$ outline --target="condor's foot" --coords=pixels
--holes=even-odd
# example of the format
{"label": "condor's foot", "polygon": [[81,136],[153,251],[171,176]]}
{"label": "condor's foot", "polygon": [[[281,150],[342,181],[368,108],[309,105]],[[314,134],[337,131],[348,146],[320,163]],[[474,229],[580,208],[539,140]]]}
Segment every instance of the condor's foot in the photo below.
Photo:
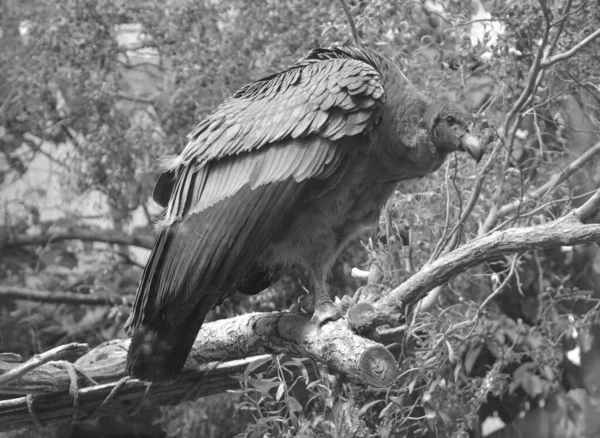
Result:
{"label": "condor's foot", "polygon": [[340,319],[343,315],[342,310],[329,299],[328,300],[321,302],[316,303],[315,308],[313,315],[311,319],[311,323],[320,326],[324,324],[328,321],[334,321]]}

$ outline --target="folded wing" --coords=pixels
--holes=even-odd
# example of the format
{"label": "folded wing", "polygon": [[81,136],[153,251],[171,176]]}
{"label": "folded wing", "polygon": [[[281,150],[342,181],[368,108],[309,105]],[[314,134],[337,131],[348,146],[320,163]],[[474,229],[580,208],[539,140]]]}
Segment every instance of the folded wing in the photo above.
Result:
{"label": "folded wing", "polygon": [[301,208],[308,180],[335,178],[347,168],[339,164],[351,153],[345,140],[361,134],[365,139],[377,123],[385,96],[376,67],[361,60],[323,56],[319,59],[307,59],[283,72],[247,85],[227,100],[205,119],[190,136],[190,141],[182,153],[168,162],[165,174],[159,179],[154,195],[159,204],[167,202],[163,225],[145,270],[128,324],[134,334],[128,358],[128,370],[135,377],[152,380],[170,380],[181,369],[204,318],[214,305],[236,288],[289,217]]}

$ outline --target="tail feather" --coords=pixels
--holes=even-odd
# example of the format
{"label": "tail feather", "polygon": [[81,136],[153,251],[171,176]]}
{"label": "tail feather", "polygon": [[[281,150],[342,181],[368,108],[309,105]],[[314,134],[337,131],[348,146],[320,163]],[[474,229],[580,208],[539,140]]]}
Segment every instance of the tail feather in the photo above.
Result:
{"label": "tail feather", "polygon": [[[182,259],[177,255],[187,252],[181,249],[181,230],[178,223],[160,231],[142,277],[130,317],[126,325],[126,330],[132,338],[128,353],[126,370],[129,375],[140,380],[159,382],[167,382],[175,380],[183,366],[206,316],[214,306],[221,295],[208,293],[193,293],[195,287],[193,276],[190,276],[188,270],[194,267],[187,259]],[[171,300],[161,304],[161,293],[171,296]],[[167,287],[162,284],[171,279]]]}
{"label": "tail feather", "polygon": [[[236,290],[252,270],[260,253],[264,251],[280,223],[301,192],[299,184],[292,179],[252,189],[248,186],[243,187],[236,194],[197,213],[191,214],[169,225],[160,231],[142,277],[127,327],[128,334],[133,334],[127,360],[127,373],[135,378],[157,382],[174,380],[183,366],[206,316],[213,307]],[[245,282],[247,291],[254,293],[269,281],[268,275],[260,273]]]}
{"label": "tail feather", "polygon": [[140,326],[134,333],[129,349],[127,359],[127,372],[130,376],[142,380],[156,382],[167,382],[174,381],[184,365],[207,313],[212,309],[214,296],[206,294],[184,320],[177,321],[177,325],[165,324],[165,318],[160,316],[149,324]]}

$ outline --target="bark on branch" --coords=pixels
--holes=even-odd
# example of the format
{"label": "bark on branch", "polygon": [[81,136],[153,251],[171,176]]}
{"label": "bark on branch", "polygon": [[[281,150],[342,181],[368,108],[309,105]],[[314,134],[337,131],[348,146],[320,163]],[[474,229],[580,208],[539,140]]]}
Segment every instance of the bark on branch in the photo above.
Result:
{"label": "bark on branch", "polygon": [[[350,330],[344,319],[318,328],[310,323],[307,315],[284,313],[254,313],[206,324],[200,332],[180,378],[171,385],[153,386],[145,396],[147,384],[131,379],[113,383],[125,377],[125,364],[129,339],[111,341],[104,343],[76,361],[72,370],[62,362],[49,362],[30,370],[27,374],[15,373],[0,390],[0,393],[37,395],[33,401],[34,416],[30,413],[27,397],[0,401],[0,430],[8,430],[33,424],[37,418],[44,423],[72,418],[74,407],[81,417],[125,410],[129,411],[138,404],[142,396],[161,404],[179,403],[184,398],[195,398],[222,392],[239,386],[231,376],[242,372],[256,359],[248,356],[284,353],[316,359],[345,374],[349,379],[379,388],[391,385],[398,376],[397,362],[388,350],[376,342],[359,336]],[[0,363],[0,370],[9,371],[19,365]],[[93,378],[95,386],[79,389]],[[77,381],[74,393],[72,380]],[[195,388],[190,397],[190,388]],[[105,402],[110,393],[110,400]]]}
{"label": "bark on branch", "polygon": [[253,354],[278,354],[285,353],[311,358],[325,363],[335,370],[343,373],[351,380],[378,388],[390,386],[398,375],[397,362],[388,350],[378,343],[357,335],[348,326],[346,319],[339,320],[319,327],[310,323],[310,318],[304,314],[280,313],[253,313],[208,324],[202,327],[185,367],[210,360],[228,360],[241,358]]}
{"label": "bark on branch", "polygon": [[[89,371],[82,362],[97,360],[96,371],[105,377],[109,376],[113,383],[99,384],[69,392],[65,389],[71,384],[65,372],[62,376],[56,367],[48,377],[55,379],[57,387],[64,387],[61,391],[35,396],[29,396],[0,401],[0,431],[7,431],[35,425],[42,426],[55,422],[91,418],[101,415],[109,415],[118,412],[134,413],[146,403],[151,402],[160,405],[172,405],[187,400],[225,392],[226,390],[239,388],[239,384],[233,376],[241,374],[252,364],[257,363],[256,372],[265,371],[269,364],[265,357],[254,357],[231,362],[207,364],[192,372],[183,373],[177,381],[170,385],[151,385],[137,380],[123,377],[123,367],[115,364],[111,355],[93,350],[75,363],[80,367]],[[316,373],[311,367],[307,367],[310,379],[315,379]],[[300,371],[292,370],[295,378],[301,375]],[[124,359],[124,352],[115,360]],[[96,377],[97,381],[102,382],[100,378]]]}

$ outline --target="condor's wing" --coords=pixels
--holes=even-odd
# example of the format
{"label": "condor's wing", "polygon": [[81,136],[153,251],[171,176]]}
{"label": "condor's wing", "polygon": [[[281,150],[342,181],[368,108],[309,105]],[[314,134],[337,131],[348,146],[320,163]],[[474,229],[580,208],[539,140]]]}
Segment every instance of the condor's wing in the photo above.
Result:
{"label": "condor's wing", "polygon": [[[128,324],[136,332],[130,349],[128,370],[136,377],[162,381],[174,376],[182,366],[207,312],[246,275],[252,264],[279,230],[282,219],[301,206],[305,182],[312,178],[338,179],[346,167],[341,165],[348,152],[348,143],[356,144],[358,136],[372,130],[378,120],[385,97],[380,75],[374,66],[362,60],[328,55],[322,50],[315,58],[307,58],[289,69],[245,86],[212,112],[190,135],[190,141],[182,153],[170,161],[167,170],[157,184],[154,195],[159,203],[168,200],[164,223],[145,270]],[[157,353],[164,345],[163,361],[157,359]],[[154,352],[151,358],[144,351]]]}

